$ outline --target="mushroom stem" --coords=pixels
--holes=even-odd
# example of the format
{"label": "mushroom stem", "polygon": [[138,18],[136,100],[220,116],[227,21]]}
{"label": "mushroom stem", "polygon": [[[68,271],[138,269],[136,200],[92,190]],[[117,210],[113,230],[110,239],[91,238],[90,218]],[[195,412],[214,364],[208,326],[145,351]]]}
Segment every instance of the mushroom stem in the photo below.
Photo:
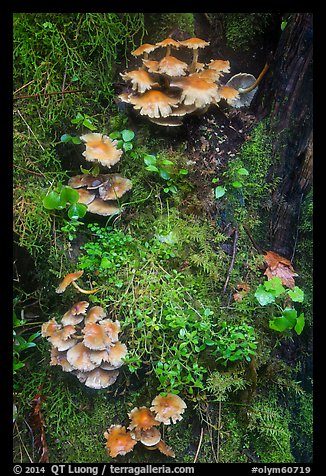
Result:
{"label": "mushroom stem", "polygon": [[166,55],[164,56],[170,56],[171,54],[171,45],[168,45],[166,48]]}
{"label": "mushroom stem", "polygon": [[189,73],[194,73],[196,70],[196,65],[198,61],[199,53],[199,52],[198,48],[197,48],[193,50],[193,57],[191,65],[189,67]]}
{"label": "mushroom stem", "polygon": [[97,288],[93,290],[85,290],[81,288],[76,284],[78,283],[72,282],[73,286],[80,292],[84,294],[92,294],[97,292],[98,290]]}
{"label": "mushroom stem", "polygon": [[239,87],[238,92],[241,94],[247,93],[253,90],[258,85],[269,68],[269,65],[266,63],[263,69],[256,80],[250,87],[244,89]]}

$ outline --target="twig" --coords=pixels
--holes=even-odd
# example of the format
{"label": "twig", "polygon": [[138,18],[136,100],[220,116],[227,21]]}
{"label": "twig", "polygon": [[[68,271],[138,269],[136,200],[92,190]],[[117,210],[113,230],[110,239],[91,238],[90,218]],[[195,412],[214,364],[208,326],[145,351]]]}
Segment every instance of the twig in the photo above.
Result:
{"label": "twig", "polygon": [[38,93],[34,95],[29,95],[19,96],[15,98],[12,99],[16,100],[23,99],[37,98],[43,96],[48,96],[64,94],[72,94],[82,92],[86,92],[82,90],[69,90],[67,91],[53,92],[49,92],[40,94]]}
{"label": "twig", "polygon": [[217,462],[219,462],[219,458],[220,444],[220,437],[221,419],[221,401],[219,401],[219,409],[218,414],[219,412],[218,421],[218,425],[217,442],[217,452],[216,450],[217,456]]}
{"label": "twig", "polygon": [[27,127],[28,129],[34,137],[37,142],[42,150],[43,152],[44,150],[44,148],[38,139],[29,125],[25,119],[22,115],[19,109],[17,109],[17,111],[19,115]]}
{"label": "twig", "polygon": [[203,426],[201,429],[200,437],[196,453],[193,463],[196,463],[199,452],[201,447],[203,436]]}
{"label": "twig", "polygon": [[227,287],[234,264],[236,252],[236,248],[238,237],[238,231],[236,227],[234,230],[233,253],[232,254],[232,259],[230,265],[225,283],[223,288],[222,295],[224,295],[226,291]]}
{"label": "twig", "polygon": [[15,94],[29,85],[34,82],[34,79],[30,81],[24,85],[19,88],[15,91],[14,92],[13,94]]}
{"label": "twig", "polygon": [[243,227],[248,236],[254,247],[258,252],[260,254],[264,254],[264,250],[256,243],[248,229],[244,224]]}

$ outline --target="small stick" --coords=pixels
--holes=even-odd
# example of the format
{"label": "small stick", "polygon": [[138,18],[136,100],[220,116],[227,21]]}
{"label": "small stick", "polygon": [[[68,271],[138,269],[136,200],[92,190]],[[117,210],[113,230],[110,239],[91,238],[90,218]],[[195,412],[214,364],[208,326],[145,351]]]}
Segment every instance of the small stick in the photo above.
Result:
{"label": "small stick", "polygon": [[203,426],[201,429],[200,438],[196,453],[193,463],[196,463],[199,452],[201,447],[203,436]]}
{"label": "small stick", "polygon": [[232,271],[234,264],[236,252],[236,248],[238,237],[238,232],[237,228],[235,228],[234,233],[233,251],[232,255],[232,259],[230,265],[225,283],[223,288],[222,295],[224,295],[226,291],[227,286],[229,281],[230,275]]}
{"label": "small stick", "polygon": [[24,99],[37,98],[43,96],[47,96],[65,94],[71,94],[75,93],[84,92],[83,90],[68,90],[70,91],[51,92],[44,93],[40,94],[31,95],[19,96],[13,99],[15,100]]}
{"label": "small stick", "polygon": [[248,229],[244,224],[243,227],[248,236],[254,247],[258,252],[260,254],[264,254],[265,252],[255,241],[251,235],[251,234]]}

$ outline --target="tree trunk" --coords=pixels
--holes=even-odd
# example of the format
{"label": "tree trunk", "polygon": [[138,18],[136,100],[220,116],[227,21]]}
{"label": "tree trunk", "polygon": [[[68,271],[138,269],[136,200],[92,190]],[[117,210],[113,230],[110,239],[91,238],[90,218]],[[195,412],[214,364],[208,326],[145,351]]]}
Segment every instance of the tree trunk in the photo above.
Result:
{"label": "tree trunk", "polygon": [[281,179],[272,198],[273,204],[270,230],[271,234],[271,248],[280,254],[293,260],[302,201],[312,185],[313,130],[312,117],[312,108],[313,52],[312,37],[313,33],[311,13],[293,13],[281,37],[268,72],[261,85],[258,93],[252,105],[259,119],[269,116],[269,131],[272,137],[273,143],[274,166],[272,172]]}

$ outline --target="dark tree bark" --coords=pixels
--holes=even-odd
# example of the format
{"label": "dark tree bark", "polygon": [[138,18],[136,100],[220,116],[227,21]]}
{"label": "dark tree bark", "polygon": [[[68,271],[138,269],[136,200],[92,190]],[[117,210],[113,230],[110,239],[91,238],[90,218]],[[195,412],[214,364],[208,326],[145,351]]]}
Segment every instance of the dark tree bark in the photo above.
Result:
{"label": "dark tree bark", "polygon": [[294,256],[301,206],[305,196],[312,186],[313,128],[312,116],[313,112],[313,92],[312,88],[313,74],[313,45],[312,40],[313,32],[312,13],[294,13],[289,20],[288,24],[282,34],[268,72],[262,82],[258,93],[252,105],[259,119],[270,117],[269,129],[273,142],[273,154],[275,158],[273,172],[280,178],[280,182],[272,198],[273,204],[271,223],[271,248],[280,254],[290,259]]}

